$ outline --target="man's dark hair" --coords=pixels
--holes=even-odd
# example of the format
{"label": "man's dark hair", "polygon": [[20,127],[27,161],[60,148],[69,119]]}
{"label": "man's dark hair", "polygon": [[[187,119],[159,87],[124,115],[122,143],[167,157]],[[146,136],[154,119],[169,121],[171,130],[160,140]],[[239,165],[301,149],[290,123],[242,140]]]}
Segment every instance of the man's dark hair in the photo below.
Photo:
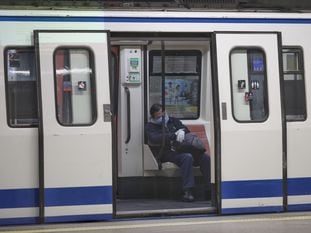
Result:
{"label": "man's dark hair", "polygon": [[150,109],[150,115],[153,116],[153,114],[161,110],[162,109],[162,105],[158,103],[156,103],[152,105]]}

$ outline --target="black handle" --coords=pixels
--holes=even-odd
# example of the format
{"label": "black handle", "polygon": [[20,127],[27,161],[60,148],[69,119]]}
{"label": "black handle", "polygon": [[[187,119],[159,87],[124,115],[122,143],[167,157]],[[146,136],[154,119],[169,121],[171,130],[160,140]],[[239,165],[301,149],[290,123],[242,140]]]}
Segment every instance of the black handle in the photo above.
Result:
{"label": "black handle", "polygon": [[125,89],[126,96],[127,100],[126,103],[127,101],[127,137],[125,141],[125,145],[126,144],[130,141],[131,137],[131,117],[130,96],[130,91],[128,87],[124,87]]}
{"label": "black handle", "polygon": [[227,109],[226,102],[222,102],[221,107],[222,105],[222,120],[227,120]]}

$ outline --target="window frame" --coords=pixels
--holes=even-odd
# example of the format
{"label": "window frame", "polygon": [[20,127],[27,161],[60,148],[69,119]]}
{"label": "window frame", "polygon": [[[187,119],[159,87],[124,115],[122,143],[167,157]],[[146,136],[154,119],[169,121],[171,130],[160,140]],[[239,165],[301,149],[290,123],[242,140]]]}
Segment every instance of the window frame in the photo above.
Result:
{"label": "window frame", "polygon": [[[305,76],[304,61],[304,57],[303,48],[300,46],[282,46],[281,50],[282,54],[282,60],[283,58],[283,51],[285,50],[289,50],[289,52],[298,52],[299,63],[298,66],[301,70],[297,71],[284,71],[284,65],[283,63],[282,75],[284,86],[284,98],[285,116],[286,122],[302,122],[307,120],[307,115],[308,117],[307,110],[307,106],[306,89]],[[298,119],[300,120],[294,119],[287,119],[286,105],[285,98],[286,100],[285,85],[285,79],[284,79],[286,74],[300,74],[302,78],[302,81],[304,85],[304,94],[305,108],[305,112],[304,119]]]}
{"label": "window frame", "polygon": [[[64,127],[85,127],[94,125],[98,119],[97,102],[97,93],[96,78],[95,61],[95,57],[94,52],[91,47],[85,46],[63,46],[63,45],[55,48],[53,52],[53,72],[54,86],[55,116],[58,123],[60,125]],[[58,50],[63,50],[61,49],[69,51],[70,49],[77,50],[84,50],[88,51],[89,59],[89,67],[91,68],[92,72],[90,75],[90,81],[92,86],[91,97],[92,122],[85,124],[66,124],[62,123],[58,117],[58,110],[57,105],[58,107],[57,96],[57,87],[56,66],[56,61],[55,57]],[[71,107],[71,113],[72,111],[72,105]]]}
{"label": "window frame", "polygon": [[12,125],[10,122],[10,113],[9,94],[9,90],[8,85],[9,87],[8,74],[8,61],[7,54],[8,50],[17,50],[32,51],[34,56],[34,64],[36,67],[35,51],[35,47],[33,46],[6,46],[3,51],[4,61],[4,73],[5,87],[6,109],[7,123],[10,128],[38,128],[39,126],[39,116],[38,95],[38,76],[37,71],[38,70],[34,69],[35,80],[36,92],[37,90],[36,96],[37,100],[37,104],[36,109],[37,107],[37,122],[35,125],[34,123],[27,125],[23,124],[19,125]]}
{"label": "window frame", "polygon": [[[198,107],[197,116],[193,118],[179,118],[177,119],[184,120],[196,120],[200,118],[201,112],[201,101],[202,95],[201,97],[202,73],[202,62],[203,58],[202,51],[200,50],[195,50],[191,49],[187,50],[187,49],[182,50],[178,49],[174,50],[175,49],[168,49],[170,50],[165,50],[165,57],[168,56],[187,56],[192,55],[198,57],[196,67],[197,73],[165,73],[165,77],[174,76],[198,76]],[[156,73],[152,72],[153,68],[153,57],[156,56],[160,56],[161,58],[161,50],[159,49],[148,50],[149,65],[148,63],[149,70],[148,75],[148,98],[149,100],[150,92],[150,77],[153,76],[160,76],[161,78],[162,74],[160,73]]]}
{"label": "window frame", "polygon": [[[229,65],[230,73],[229,71],[230,77],[230,82],[231,110],[231,114],[234,120],[239,123],[263,123],[269,119],[270,110],[269,107],[269,101],[268,84],[267,69],[266,54],[264,48],[263,48],[259,46],[236,46],[231,49],[229,53]],[[253,74],[263,74],[265,78],[264,91],[263,96],[264,94],[264,104],[266,107],[266,115],[264,119],[260,120],[238,120],[235,115],[234,112],[234,106],[233,89],[232,68],[232,62],[231,58],[232,54],[235,50],[246,50],[247,58],[247,66],[248,82],[250,83],[250,75]],[[263,62],[264,67],[264,71],[263,72],[251,71],[251,65],[249,53],[251,51],[261,51],[263,55],[264,63]],[[247,93],[248,92],[250,92],[250,84]],[[251,106],[249,106],[250,110],[250,114],[251,112]]]}

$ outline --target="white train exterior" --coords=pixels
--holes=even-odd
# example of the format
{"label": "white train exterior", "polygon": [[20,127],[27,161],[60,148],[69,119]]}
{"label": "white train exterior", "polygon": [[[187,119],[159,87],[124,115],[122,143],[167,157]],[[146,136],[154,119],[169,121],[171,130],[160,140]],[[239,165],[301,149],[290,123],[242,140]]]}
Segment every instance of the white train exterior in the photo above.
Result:
{"label": "white train exterior", "polygon": [[[211,210],[219,214],[311,210],[311,142],[311,125],[308,112],[311,108],[311,44],[311,13],[203,12],[113,11],[42,11],[0,10],[0,73],[0,178],[0,225],[13,224],[100,220],[118,218],[122,213],[118,208],[118,186],[123,178],[130,186],[134,184],[130,178],[168,176],[178,173],[178,168],[167,164],[160,172],[144,140],[144,124],[148,118],[148,109],[159,94],[156,86],[161,68],[154,62],[161,57],[159,53],[164,45],[167,53],[174,61],[179,61],[176,54],[181,54],[184,64],[177,67],[167,65],[167,79],[184,85],[196,83],[196,89],[192,89],[191,104],[186,97],[178,99],[188,113],[178,112],[186,125],[202,125],[209,141],[214,201]],[[167,101],[168,109],[182,109]],[[115,47],[118,59],[114,61],[111,54]]]}

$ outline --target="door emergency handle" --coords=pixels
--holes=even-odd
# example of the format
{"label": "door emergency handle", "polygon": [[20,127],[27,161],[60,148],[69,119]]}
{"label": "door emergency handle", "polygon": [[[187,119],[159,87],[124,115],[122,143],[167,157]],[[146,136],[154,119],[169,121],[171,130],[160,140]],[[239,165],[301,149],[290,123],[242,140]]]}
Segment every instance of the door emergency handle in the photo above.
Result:
{"label": "door emergency handle", "polygon": [[227,120],[227,109],[226,102],[222,102],[221,107],[222,105],[222,120]]}
{"label": "door emergency handle", "polygon": [[130,141],[131,137],[131,115],[130,98],[130,91],[128,87],[124,87],[125,89],[126,96],[127,112],[127,137],[125,141],[125,145],[126,144]]}

